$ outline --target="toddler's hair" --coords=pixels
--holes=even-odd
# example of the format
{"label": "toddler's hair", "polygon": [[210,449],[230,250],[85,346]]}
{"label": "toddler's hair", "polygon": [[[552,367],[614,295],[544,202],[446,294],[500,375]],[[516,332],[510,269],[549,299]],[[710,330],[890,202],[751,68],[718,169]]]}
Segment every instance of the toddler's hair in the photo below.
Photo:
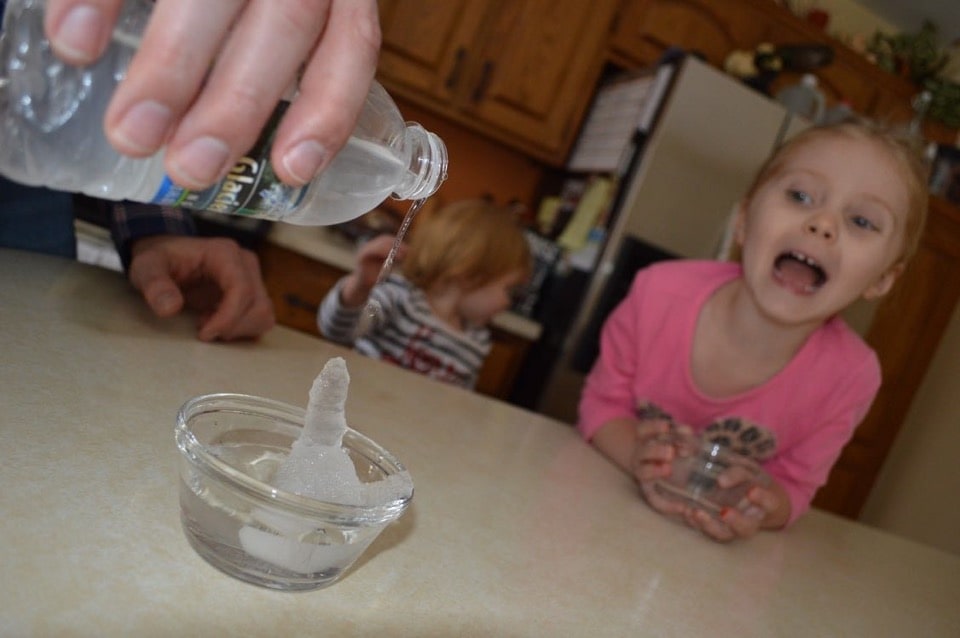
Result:
{"label": "toddler's hair", "polygon": [[414,224],[408,249],[402,264],[402,272],[407,279],[422,289],[427,290],[436,285],[453,281],[469,290],[473,290],[515,271],[521,272],[524,279],[528,278],[532,269],[532,259],[528,243],[513,211],[482,199],[470,199],[460,201],[432,210],[422,212]]}
{"label": "toddler's hair", "polygon": [[901,174],[908,191],[908,208],[903,235],[903,244],[898,261],[906,261],[915,251],[919,243],[927,217],[929,168],[923,157],[922,140],[910,133],[904,128],[878,122],[864,118],[852,117],[839,123],[808,128],[789,139],[776,149],[761,167],[746,194],[744,201],[748,201],[763,184],[775,177],[792,152],[811,141],[832,135],[842,135],[876,142],[885,149],[901,168]]}

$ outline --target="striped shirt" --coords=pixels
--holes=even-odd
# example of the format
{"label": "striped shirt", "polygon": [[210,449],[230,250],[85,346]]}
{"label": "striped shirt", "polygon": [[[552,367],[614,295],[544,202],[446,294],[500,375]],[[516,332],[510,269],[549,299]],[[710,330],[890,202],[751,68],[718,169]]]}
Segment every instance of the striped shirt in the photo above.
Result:
{"label": "striped shirt", "polygon": [[491,348],[491,336],[488,327],[470,328],[465,331],[454,330],[434,313],[422,291],[400,274],[392,274],[388,279],[374,288],[370,296],[371,301],[379,304],[380,311],[372,315],[369,329],[361,336],[356,336],[364,308],[350,308],[343,305],[340,295],[343,279],[339,281],[323,300],[318,311],[318,326],[322,334],[330,340],[346,345],[351,345],[362,354],[389,362],[439,380],[471,389],[475,386],[480,369]]}

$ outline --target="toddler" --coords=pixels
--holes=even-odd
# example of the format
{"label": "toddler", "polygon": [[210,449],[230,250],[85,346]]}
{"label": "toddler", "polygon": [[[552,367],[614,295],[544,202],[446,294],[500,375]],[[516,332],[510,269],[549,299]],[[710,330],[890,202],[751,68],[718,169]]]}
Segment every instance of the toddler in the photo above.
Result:
{"label": "toddler", "polygon": [[[376,237],[359,248],[356,270],[339,281],[325,297],[318,312],[318,325],[322,334],[333,341],[353,346],[357,351],[448,382],[472,389],[492,344],[488,324],[494,316],[510,307],[514,292],[528,279],[533,264],[527,241],[512,211],[480,199],[461,201],[438,209],[421,212],[412,230],[410,244],[399,253],[400,272],[391,274],[381,285],[375,285],[383,263],[394,241],[390,236]],[[379,311],[371,317],[371,324],[358,335],[358,328],[368,297],[378,303]]]}
{"label": "toddler", "polygon": [[[803,513],[878,392],[881,376],[876,354],[839,318],[839,313],[859,298],[877,299],[889,291],[919,241],[926,214],[926,169],[912,140],[870,122],[850,121],[806,130],[781,146],[763,166],[738,207],[735,230],[740,262],[681,260],[659,263],[638,272],[628,295],[606,321],[601,337],[601,353],[584,386],[578,427],[582,435],[638,482],[642,496],[658,512],[677,517],[714,539],[726,541],[789,525]],[[653,486],[657,479],[669,475],[676,450],[662,438],[673,427],[681,427],[754,456],[774,480],[766,487],[752,487],[741,507],[724,509],[718,517],[663,499]]]}

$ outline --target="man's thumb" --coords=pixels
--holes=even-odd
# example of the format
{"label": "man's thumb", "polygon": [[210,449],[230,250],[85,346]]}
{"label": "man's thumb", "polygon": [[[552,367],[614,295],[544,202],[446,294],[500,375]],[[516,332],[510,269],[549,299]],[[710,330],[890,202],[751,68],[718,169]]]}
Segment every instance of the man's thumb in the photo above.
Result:
{"label": "man's thumb", "polygon": [[143,268],[138,271],[135,277],[131,275],[131,280],[140,291],[148,305],[155,314],[161,317],[171,316],[179,312],[184,303],[184,299],[179,288],[164,270],[157,268]]}

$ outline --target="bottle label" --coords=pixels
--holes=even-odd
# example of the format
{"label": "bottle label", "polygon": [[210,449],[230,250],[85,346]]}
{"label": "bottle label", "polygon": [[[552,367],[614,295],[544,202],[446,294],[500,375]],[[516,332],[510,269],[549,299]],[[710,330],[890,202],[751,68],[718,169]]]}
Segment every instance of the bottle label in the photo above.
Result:
{"label": "bottle label", "polygon": [[240,159],[222,181],[205,190],[193,191],[177,186],[166,175],[151,203],[172,207],[181,207],[196,210],[206,210],[211,212],[280,219],[298,207],[306,193],[307,187],[292,187],[282,183],[274,172],[268,158],[278,123],[290,103],[282,101],[274,111],[254,146]]}

